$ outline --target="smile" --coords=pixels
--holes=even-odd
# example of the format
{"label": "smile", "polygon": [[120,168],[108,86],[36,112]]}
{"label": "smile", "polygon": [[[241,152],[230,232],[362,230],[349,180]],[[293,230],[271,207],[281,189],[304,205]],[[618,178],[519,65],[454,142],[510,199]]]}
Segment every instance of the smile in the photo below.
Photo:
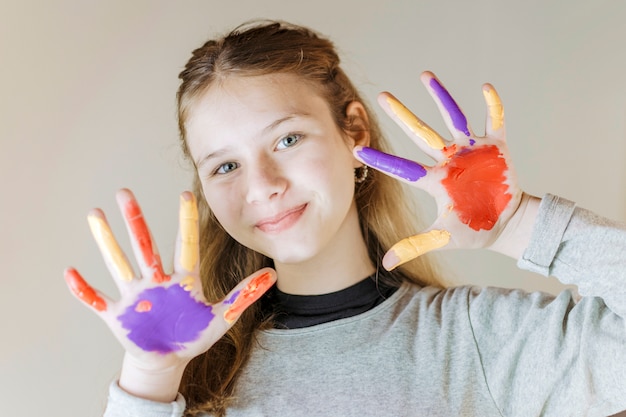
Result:
{"label": "smile", "polygon": [[266,233],[279,233],[288,229],[294,225],[300,218],[304,212],[308,204],[304,204],[281,213],[275,216],[261,220],[254,226]]}

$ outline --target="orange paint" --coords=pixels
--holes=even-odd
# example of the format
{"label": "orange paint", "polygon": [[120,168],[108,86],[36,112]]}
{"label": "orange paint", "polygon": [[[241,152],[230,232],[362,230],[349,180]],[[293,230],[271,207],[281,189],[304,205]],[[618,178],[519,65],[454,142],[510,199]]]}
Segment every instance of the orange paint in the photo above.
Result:
{"label": "orange paint", "polygon": [[230,308],[225,311],[224,318],[228,323],[234,322],[243,312],[247,308],[253,303],[274,284],[271,273],[264,273],[252,279],[244,289],[240,292]]}
{"label": "orange paint", "polygon": [[448,147],[444,147],[442,150],[442,152],[446,158],[449,158],[455,154],[457,150],[457,148],[456,144],[454,144]]}
{"label": "orange paint", "polygon": [[507,206],[512,197],[508,190],[505,173],[508,168],[505,160],[497,147],[493,145],[481,147],[463,149],[452,158],[447,165],[448,176],[442,182],[452,199],[454,210],[461,221],[474,230],[491,230],[498,220],[500,215]]}
{"label": "orange paint", "polygon": [[146,265],[154,269],[153,282],[160,283],[170,280],[170,277],[165,274],[162,268],[161,260],[159,256],[155,251],[153,247],[153,242],[147,224],[139,206],[136,201],[132,200],[125,205],[125,216],[132,232],[136,240],[143,257]]}
{"label": "orange paint", "polygon": [[97,293],[82,277],[75,269],[71,268],[65,271],[65,280],[70,289],[78,298],[98,311],[105,311],[107,307],[106,301],[101,297]]}
{"label": "orange paint", "polygon": [[138,312],[149,312],[152,308],[152,304],[150,301],[146,300],[141,300],[143,301],[138,302],[135,308],[135,311]]}

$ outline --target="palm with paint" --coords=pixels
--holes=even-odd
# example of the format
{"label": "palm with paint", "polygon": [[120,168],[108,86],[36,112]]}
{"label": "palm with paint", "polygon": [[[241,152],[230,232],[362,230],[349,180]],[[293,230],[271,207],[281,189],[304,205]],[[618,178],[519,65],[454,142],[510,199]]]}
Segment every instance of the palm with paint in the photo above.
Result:
{"label": "palm with paint", "polygon": [[438,215],[433,224],[422,233],[402,240],[393,246],[384,257],[383,264],[389,270],[429,251],[441,248],[481,248],[493,245],[519,206],[523,194],[517,185],[508,150],[506,145],[503,108],[495,89],[489,84],[483,85],[483,92],[488,108],[485,136],[478,137],[473,132],[460,108],[437,78],[431,72],[423,72],[421,79],[438,106],[452,137],[450,141],[445,140],[389,93],[382,93],[379,97],[379,103],[390,117],[404,130],[420,149],[436,161],[434,166],[424,166],[416,162],[364,147],[355,147],[354,155],[364,163],[388,175],[426,191],[434,197],[437,205]]}
{"label": "palm with paint", "polygon": [[214,304],[208,303],[203,294],[199,273],[199,250],[198,215],[196,201],[191,193],[186,192],[181,195],[178,238],[176,248],[174,271],[169,275],[165,273],[157,250],[139,206],[130,190],[121,190],[117,195],[117,200],[124,217],[141,274],[137,277],[126,257],[120,248],[101,210],[95,208],[88,217],[91,230],[120,293],[120,299],[115,301],[90,286],[74,268],[68,268],[65,272],[65,279],[73,294],[104,320],[126,351],[128,360],[136,367],[153,371],[175,367],[183,368],[189,360],[207,350],[227,331],[242,312],[275,283],[275,272],[270,269],[260,270],[245,279],[222,301]]}

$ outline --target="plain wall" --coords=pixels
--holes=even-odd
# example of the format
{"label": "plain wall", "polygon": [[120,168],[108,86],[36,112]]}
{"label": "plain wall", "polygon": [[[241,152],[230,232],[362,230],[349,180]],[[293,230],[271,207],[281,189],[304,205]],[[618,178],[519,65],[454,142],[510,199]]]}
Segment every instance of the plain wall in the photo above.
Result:
{"label": "plain wall", "polygon": [[[90,1],[72,0],[0,1],[0,174],[1,182],[0,251],[3,288],[0,292],[0,416],[99,416],[103,409],[108,385],[119,369],[123,352],[102,322],[70,296],[61,271],[72,264],[94,285],[113,296],[117,295],[88,229],[86,215],[90,207],[103,207],[124,247],[129,248],[113,193],[122,186],[133,189],[144,209],[164,259],[170,260],[176,231],[178,194],[189,187],[190,172],[179,151],[175,112],[177,76],[192,51],[211,36],[252,18],[284,19],[311,26],[335,40],[347,70],[372,104],[378,91],[390,90],[433,127],[448,135],[435,106],[417,78],[421,70],[434,70],[464,109],[476,132],[482,132],[486,113],[480,85],[489,81],[498,89],[505,106],[509,144],[522,188],[533,194],[555,193],[610,218],[626,220],[626,130],[624,125],[626,105],[626,2],[596,0],[466,1],[391,0],[372,4],[361,0],[271,1]],[[459,251],[442,254],[454,282],[556,291],[563,289],[559,282],[518,270],[513,259],[482,251]],[[429,162],[394,125],[378,112],[400,155]],[[418,194],[429,211],[433,205],[425,195]]]}

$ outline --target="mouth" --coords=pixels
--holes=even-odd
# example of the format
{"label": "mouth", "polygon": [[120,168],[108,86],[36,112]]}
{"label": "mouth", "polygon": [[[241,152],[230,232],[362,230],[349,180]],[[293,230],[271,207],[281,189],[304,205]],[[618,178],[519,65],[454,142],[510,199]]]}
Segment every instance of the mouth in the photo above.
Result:
{"label": "mouth", "polygon": [[263,219],[255,224],[255,227],[266,233],[279,233],[288,229],[294,225],[300,218],[306,209],[307,205],[306,203],[280,213],[278,215]]}

